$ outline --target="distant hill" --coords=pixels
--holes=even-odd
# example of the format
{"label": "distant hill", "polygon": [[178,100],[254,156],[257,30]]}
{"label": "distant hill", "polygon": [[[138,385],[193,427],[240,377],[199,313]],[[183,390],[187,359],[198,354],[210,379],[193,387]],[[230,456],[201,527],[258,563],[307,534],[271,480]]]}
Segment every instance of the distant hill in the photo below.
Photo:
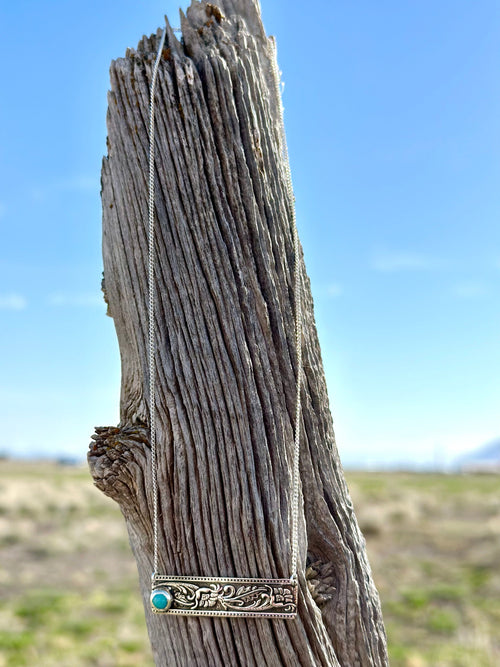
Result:
{"label": "distant hill", "polygon": [[500,438],[491,442],[460,457],[457,461],[457,466],[464,472],[500,472]]}

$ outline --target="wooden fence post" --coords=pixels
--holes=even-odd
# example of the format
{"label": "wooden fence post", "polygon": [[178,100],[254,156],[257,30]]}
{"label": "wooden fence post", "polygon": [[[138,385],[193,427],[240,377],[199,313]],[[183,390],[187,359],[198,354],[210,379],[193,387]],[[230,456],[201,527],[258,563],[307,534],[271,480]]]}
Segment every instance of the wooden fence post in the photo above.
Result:
{"label": "wooden fence post", "polygon": [[[295,392],[293,242],[280,142],[278,103],[272,77],[273,48],[263,29],[257,0],[218,0],[218,5],[194,1],[181,21],[182,41],[169,28],[158,75],[156,140],[157,188],[158,473],[160,517],[160,563],[163,572],[196,575],[287,577],[290,563],[290,503]],[[112,63],[108,113],[108,153],[102,168],[104,292],[116,329],[122,359],[121,414],[119,426],[97,428],[88,458],[95,485],[121,505],[139,572],[153,654],[158,665],[386,666],[386,642],[379,601],[337,454],[308,278],[303,280],[303,407],[302,411],[299,612],[297,620],[206,618],[153,615],[148,608],[153,551],[148,413],[147,314],[147,238],[148,94],[158,37],[153,35]]]}

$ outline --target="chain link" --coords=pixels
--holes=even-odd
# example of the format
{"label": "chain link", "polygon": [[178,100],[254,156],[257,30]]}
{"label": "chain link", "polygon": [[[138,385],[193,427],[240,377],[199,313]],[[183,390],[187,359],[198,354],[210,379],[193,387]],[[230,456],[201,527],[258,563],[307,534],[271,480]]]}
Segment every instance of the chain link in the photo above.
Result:
{"label": "chain link", "polygon": [[[278,68],[276,44],[273,40],[273,55],[271,62],[280,122],[281,155],[285,170],[287,196],[290,204],[295,264],[294,269],[295,321],[296,381],[296,389],[291,514],[291,570],[290,579],[294,581],[297,577],[298,547],[299,493],[300,478],[301,392],[302,370],[302,322],[300,254],[293,187],[284,124],[284,113],[281,99],[280,76]],[[155,325],[155,139],[155,93],[158,69],[165,39],[166,30],[164,28],[153,69],[150,90],[149,125],[149,188],[148,211],[148,286],[149,290],[148,309],[149,397],[152,490],[153,500],[153,536],[154,542],[153,565],[153,581],[158,571],[158,491],[157,468],[156,427],[156,350]]]}

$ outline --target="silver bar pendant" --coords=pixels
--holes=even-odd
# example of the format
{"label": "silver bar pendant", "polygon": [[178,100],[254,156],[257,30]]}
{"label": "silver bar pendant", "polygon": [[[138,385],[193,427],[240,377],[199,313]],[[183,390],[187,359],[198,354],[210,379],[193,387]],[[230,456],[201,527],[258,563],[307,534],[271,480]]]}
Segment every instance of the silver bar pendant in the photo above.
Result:
{"label": "silver bar pendant", "polygon": [[288,619],[296,617],[298,588],[296,580],[287,579],[271,579],[204,577],[196,576],[192,577],[159,575],[152,576],[151,608],[154,613],[200,616],[279,618]]}

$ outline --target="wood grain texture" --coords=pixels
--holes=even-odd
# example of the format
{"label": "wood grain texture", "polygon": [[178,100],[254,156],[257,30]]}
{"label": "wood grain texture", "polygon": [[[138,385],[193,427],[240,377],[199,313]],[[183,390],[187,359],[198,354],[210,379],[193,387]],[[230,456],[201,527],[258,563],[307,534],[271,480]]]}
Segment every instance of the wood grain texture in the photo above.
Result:
{"label": "wood grain texture", "polygon": [[[252,0],[219,0],[218,5],[194,2],[181,18],[182,42],[168,29],[157,85],[157,352],[158,464],[160,520],[160,569],[161,573],[211,576],[284,577],[290,575],[291,489],[295,387],[293,253],[292,218],[281,151],[277,101],[271,70],[272,46],[263,29],[258,4]],[[108,113],[108,153],[102,168],[104,287],[110,314],[114,319],[122,360],[121,417],[120,426],[97,429],[88,455],[96,485],[121,505],[137,564],[153,652],[157,665],[305,665],[387,665],[386,642],[378,597],[337,454],[309,283],[301,255],[302,295],[304,313],[299,582],[299,617],[296,621],[170,617],[150,614],[148,599],[152,561],[151,481],[148,421],[147,310],[147,211],[148,91],[157,45],[157,35],[142,39],[138,47],[112,63]]]}

